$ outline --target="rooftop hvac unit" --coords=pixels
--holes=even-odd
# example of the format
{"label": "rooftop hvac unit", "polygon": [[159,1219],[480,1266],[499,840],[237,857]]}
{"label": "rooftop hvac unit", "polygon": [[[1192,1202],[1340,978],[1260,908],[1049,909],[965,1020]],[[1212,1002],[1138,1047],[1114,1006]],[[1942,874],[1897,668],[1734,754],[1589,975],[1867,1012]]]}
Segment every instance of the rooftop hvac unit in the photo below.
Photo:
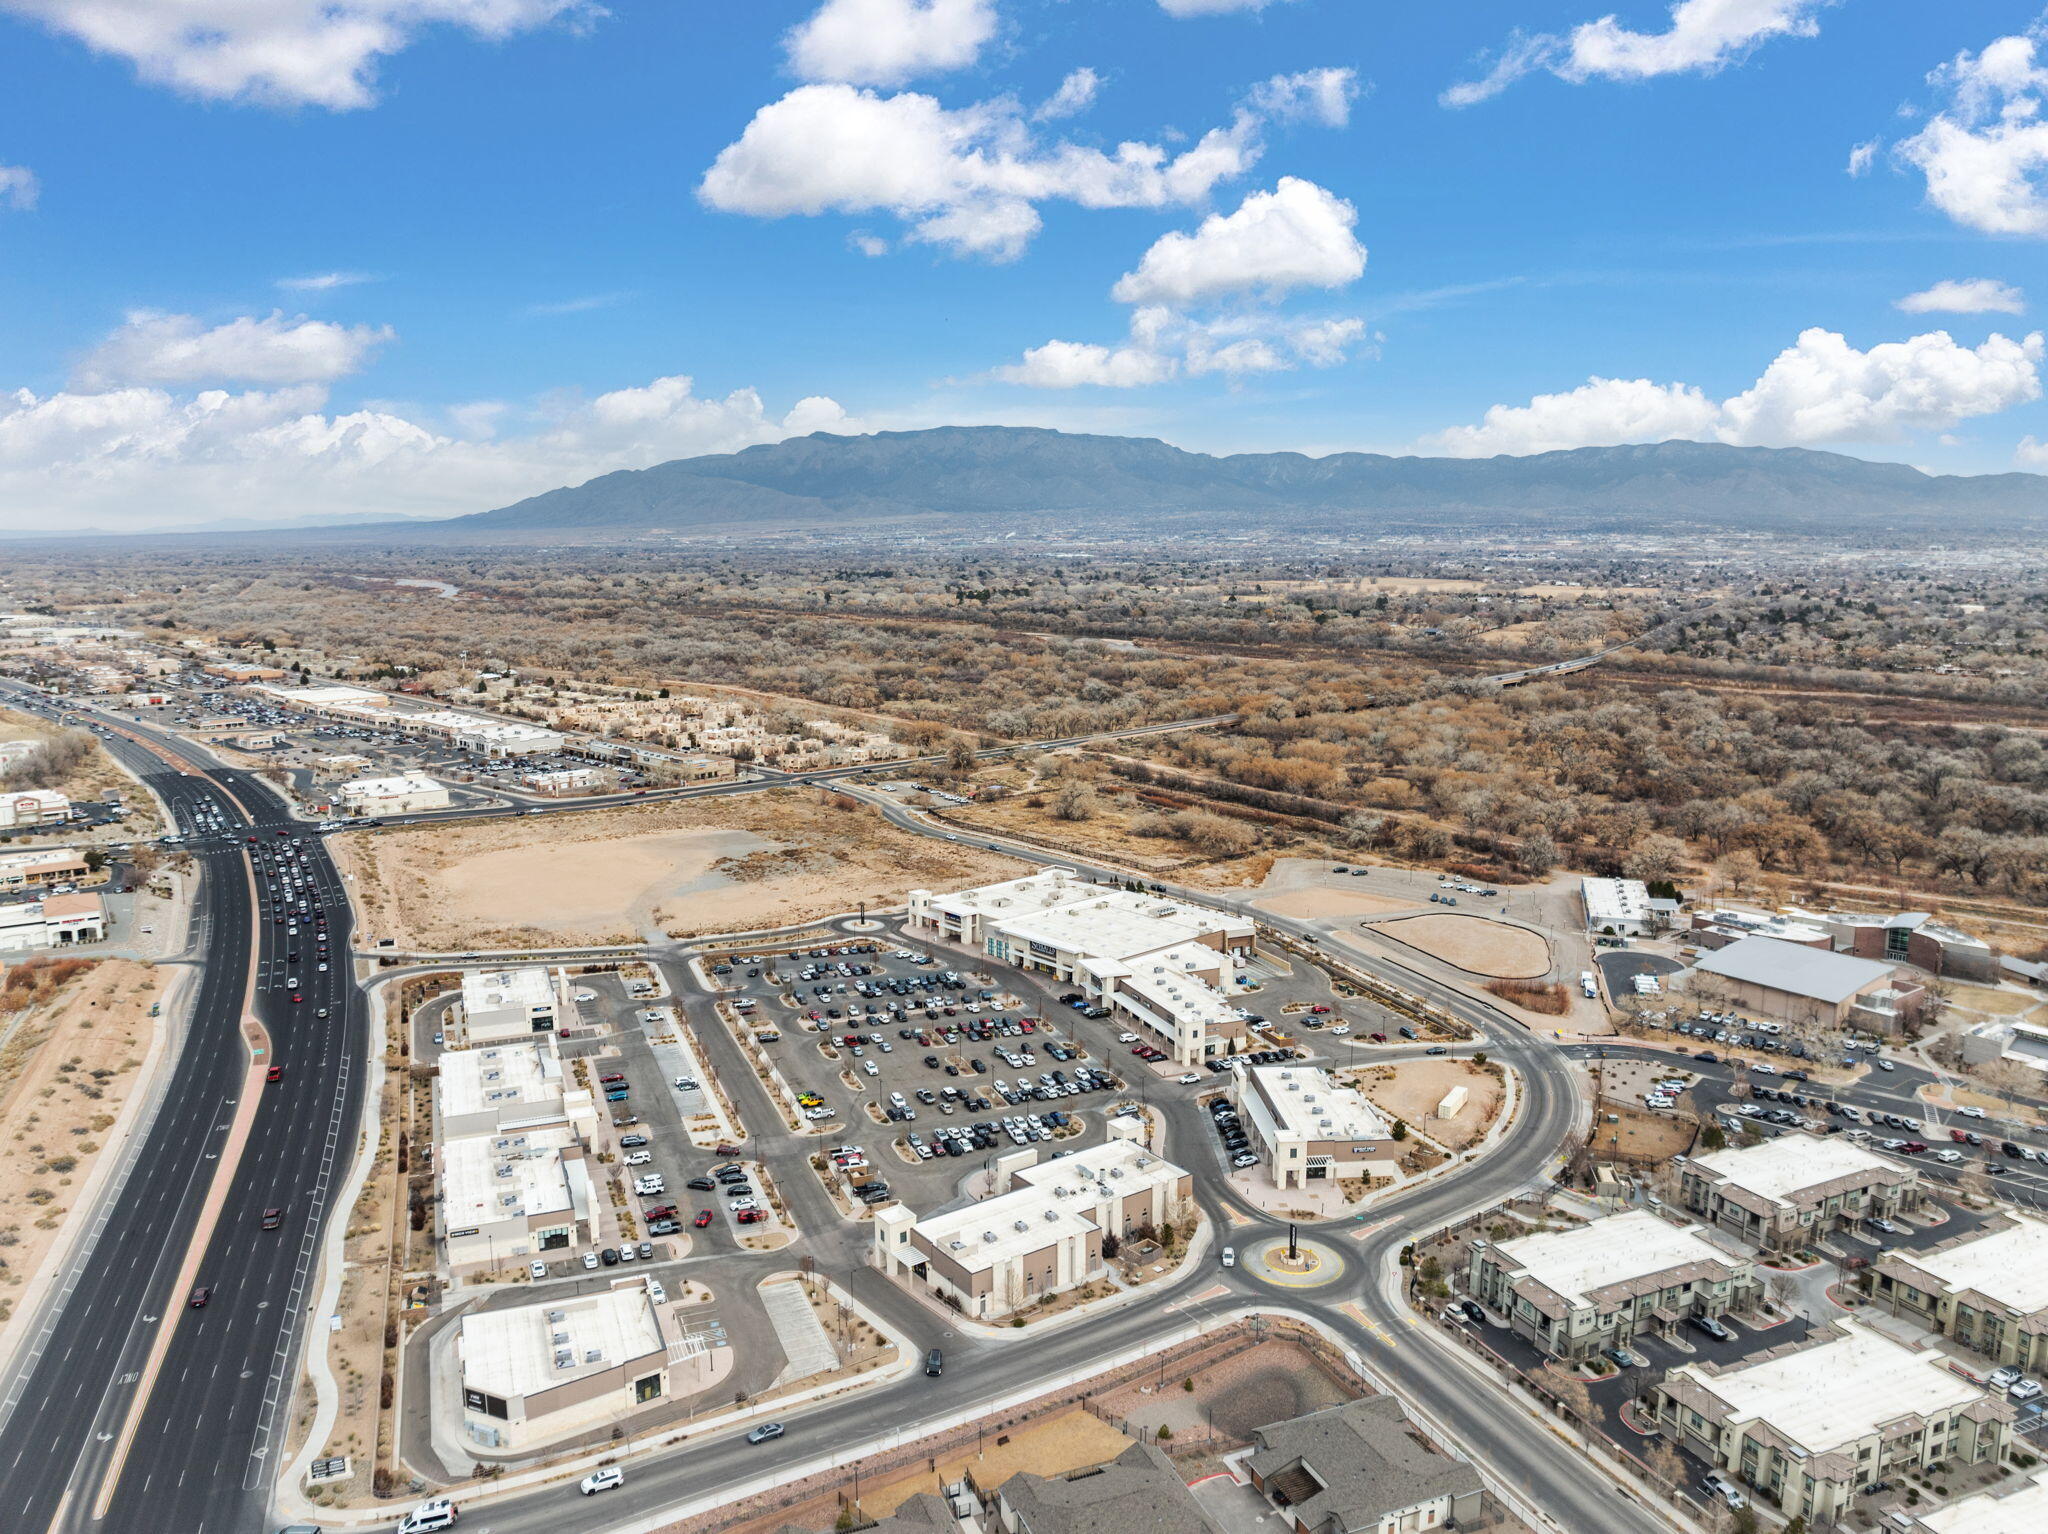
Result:
{"label": "rooftop hvac unit", "polygon": [[551,1342],[557,1346],[566,1345],[569,1341],[569,1334],[565,1331],[556,1331],[551,1334]]}
{"label": "rooftop hvac unit", "polygon": [[998,1240],[997,1234],[992,1231],[983,1231],[982,1238],[985,1243],[992,1244]]}
{"label": "rooftop hvac unit", "polygon": [[508,1163],[497,1168],[495,1175],[500,1178],[507,1178],[512,1175],[513,1169]]}
{"label": "rooftop hvac unit", "polygon": [[1023,1219],[1019,1219],[1013,1222],[1013,1228],[1020,1232],[1028,1231],[1028,1222]]}
{"label": "rooftop hvac unit", "polygon": [[1044,1211],[1044,1219],[1050,1223],[1057,1222],[1060,1216],[1058,1210],[1048,1209]]}
{"label": "rooftop hvac unit", "polygon": [[575,1367],[575,1360],[573,1351],[557,1351],[554,1356],[554,1364],[557,1369],[569,1369]]}
{"label": "rooftop hvac unit", "polygon": [[1123,1169],[1119,1168],[1110,1168],[1109,1175],[1112,1179],[1122,1177],[1124,1173]]}
{"label": "rooftop hvac unit", "polygon": [[949,1242],[949,1249],[957,1251],[963,1250],[966,1242],[956,1239]]}
{"label": "rooftop hvac unit", "polygon": [[502,1073],[495,1069],[484,1072],[483,1079],[487,1081],[494,1081],[500,1079]]}
{"label": "rooftop hvac unit", "polygon": [[1332,1128],[1333,1121],[1327,1118],[1323,1118],[1318,1121],[1319,1128],[1326,1130]]}
{"label": "rooftop hvac unit", "polygon": [[584,1351],[584,1363],[597,1363],[602,1361],[604,1356],[602,1348],[589,1348]]}
{"label": "rooftop hvac unit", "polygon": [[566,1317],[566,1311],[562,1309],[551,1309],[546,1314],[546,1319],[551,1323],[562,1322]]}

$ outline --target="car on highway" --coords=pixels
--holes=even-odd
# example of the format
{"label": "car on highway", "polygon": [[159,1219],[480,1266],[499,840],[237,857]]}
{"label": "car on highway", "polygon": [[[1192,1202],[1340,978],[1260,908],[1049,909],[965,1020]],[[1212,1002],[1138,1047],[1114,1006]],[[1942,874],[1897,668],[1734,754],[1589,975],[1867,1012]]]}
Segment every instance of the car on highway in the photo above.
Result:
{"label": "car on highway", "polygon": [[261,1229],[268,1231],[280,1229],[285,1215],[283,1209],[274,1207],[263,1210],[260,1222]]}
{"label": "car on highway", "polygon": [[279,1065],[272,1065],[267,1069],[266,1080],[273,1083],[283,1080],[283,1067]]}
{"label": "car on highway", "polygon": [[585,1496],[620,1487],[624,1484],[622,1472],[616,1467],[606,1466],[583,1478],[579,1484],[579,1492]]}
{"label": "car on highway", "polygon": [[210,1301],[212,1293],[212,1285],[200,1285],[194,1287],[191,1291],[188,1304],[190,1308],[205,1308]]}
{"label": "car on highway", "polygon": [[746,1434],[746,1441],[750,1444],[757,1445],[782,1437],[786,1431],[785,1425],[773,1422],[760,1425]]}

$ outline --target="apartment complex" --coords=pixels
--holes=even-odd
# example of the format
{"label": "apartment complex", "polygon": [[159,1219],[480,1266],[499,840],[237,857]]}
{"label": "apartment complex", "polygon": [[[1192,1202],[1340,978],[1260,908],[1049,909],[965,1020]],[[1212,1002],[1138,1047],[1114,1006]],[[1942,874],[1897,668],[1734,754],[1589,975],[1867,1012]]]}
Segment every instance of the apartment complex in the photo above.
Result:
{"label": "apartment complex", "polygon": [[1839,1137],[1817,1138],[1802,1134],[1788,1134],[1752,1147],[1717,1152],[1691,1159],[1681,1167],[1680,1198],[1685,1207],[1708,1224],[1770,1251],[1782,1251],[1863,1219],[1892,1216],[1920,1198],[1918,1175]]}
{"label": "apartment complex", "polygon": [[454,1350],[465,1433],[471,1442],[487,1450],[524,1451],[572,1433],[610,1426],[632,1410],[676,1396],[696,1393],[711,1377],[710,1349],[705,1338],[684,1330],[653,1279],[635,1277],[594,1293],[566,1294],[536,1303],[470,1311],[459,1321]]}
{"label": "apartment complex", "polygon": [[1399,1178],[1398,1152],[1391,1138],[1391,1125],[1359,1091],[1337,1084],[1323,1069],[1297,1065],[1276,1065],[1235,1069],[1229,1094],[1277,1186],[1284,1189],[1328,1179],[1364,1179],[1377,1186]]}
{"label": "apartment complex", "polygon": [[1252,1485],[1273,1501],[1291,1534],[1408,1534],[1475,1522],[1482,1510],[1483,1482],[1474,1466],[1434,1451],[1406,1422],[1397,1398],[1373,1395],[1257,1429],[1246,1467]]}
{"label": "apartment complex", "polygon": [[562,1020],[576,1017],[566,975],[538,965],[517,968],[464,973],[461,985],[461,1002],[451,1013],[447,1034],[458,1046],[469,1047],[517,1040],[558,1029]]}
{"label": "apartment complex", "polygon": [[449,789],[422,773],[411,772],[395,776],[354,780],[340,784],[336,795],[349,814],[371,816],[396,815],[449,808],[451,801]]}
{"label": "apartment complex", "polygon": [[953,942],[999,962],[1049,974],[1107,1008],[1184,1066],[1242,1050],[1246,1035],[1244,1017],[1229,996],[1238,964],[1251,950],[1256,929],[1250,921],[1191,902],[1090,883],[1059,869],[942,896],[918,889],[909,893],[910,931],[923,940]]}
{"label": "apartment complex", "polygon": [[2030,1374],[2048,1367],[2048,1222],[2020,1213],[1998,1228],[1959,1238],[1923,1251],[1893,1250],[1876,1262],[1873,1293],[1878,1303],[1913,1316],[1943,1334],[2003,1365],[2014,1365]]}
{"label": "apartment complex", "polygon": [[1698,994],[1719,996],[1748,1013],[1783,1022],[1835,1028],[1854,1027],[1886,1035],[1897,1032],[1914,1017],[1925,998],[1924,988],[1900,979],[1893,964],[1850,956],[1769,936],[1748,936],[1702,956],[1687,974],[1687,987]]}
{"label": "apartment complex", "polygon": [[71,802],[64,793],[54,790],[24,790],[0,795],[0,830],[22,830],[64,824],[70,819]]}
{"label": "apartment complex", "polygon": [[1104,1238],[1121,1240],[1192,1212],[1190,1175],[1129,1139],[1113,1139],[1100,1146],[1043,1162],[1027,1163],[1024,1156],[1007,1158],[1009,1190],[963,1208],[921,1219],[901,1204],[880,1209],[874,1216],[873,1258],[886,1275],[930,1292],[977,1320],[1003,1318],[1043,1298],[1080,1286],[1105,1272]]}
{"label": "apartment complex", "polygon": [[1814,1345],[1785,1348],[1725,1371],[1704,1363],[1684,1364],[1653,1388],[1659,1425],[1695,1454],[1768,1496],[1788,1516],[1803,1516],[1809,1523],[1840,1519],[1857,1492],[1880,1480],[1896,1480],[1945,1460],[1968,1465],[1996,1461],[2009,1443],[2013,1407],[1949,1369],[1940,1353],[1916,1351],[1855,1323],[1843,1323],[1837,1332]]}
{"label": "apartment complex", "polygon": [[1570,1230],[1538,1234],[1501,1242],[1473,1241],[1467,1278],[1469,1293],[1509,1319],[1511,1329],[1555,1357],[1576,1361],[1625,1344],[1644,1331],[1673,1332],[1692,1316],[1716,1316],[1749,1306],[1760,1288],[1753,1262],[1712,1243],[1699,1225],[1681,1228],[1647,1211],[1628,1211]]}

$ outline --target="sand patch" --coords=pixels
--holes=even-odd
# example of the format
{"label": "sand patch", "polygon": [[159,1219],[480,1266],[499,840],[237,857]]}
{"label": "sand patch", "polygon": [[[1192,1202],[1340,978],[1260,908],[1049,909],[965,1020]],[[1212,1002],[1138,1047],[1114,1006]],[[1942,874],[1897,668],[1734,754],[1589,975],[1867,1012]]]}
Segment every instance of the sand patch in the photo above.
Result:
{"label": "sand patch", "polygon": [[526,946],[576,946],[635,941],[655,928],[674,936],[797,924],[866,904],[871,911],[900,904],[911,888],[949,889],[1018,876],[1027,867],[1007,856],[903,832],[855,801],[794,787],[724,798],[656,802],[560,817],[512,817],[346,833],[330,837],[327,844],[350,879],[365,943],[388,937],[403,949],[439,952]]}
{"label": "sand patch", "polygon": [[[1407,1122],[1451,1150],[1459,1150],[1481,1139],[1499,1111],[1505,1090],[1493,1067],[1475,1065],[1469,1059],[1450,1057],[1406,1061],[1344,1073],[1384,1113]],[[1448,1093],[1460,1085],[1466,1089],[1467,1101],[1456,1115],[1442,1119],[1434,1115]]]}
{"label": "sand patch", "polygon": [[471,926],[502,924],[558,931],[638,929],[647,906],[677,896],[726,888],[734,882],[715,868],[720,861],[774,848],[774,844],[746,831],[704,830],[647,833],[600,841],[545,841],[478,854],[446,867],[435,877],[441,899],[450,905],[449,918]]}
{"label": "sand patch", "polygon": [[1252,902],[1258,908],[1276,915],[1301,919],[1337,919],[1375,915],[1412,908],[1418,903],[1414,900],[1383,896],[1356,890],[1307,888],[1292,890],[1261,897]]}
{"label": "sand patch", "polygon": [[1550,973],[1550,949],[1546,940],[1534,932],[1483,917],[1445,914],[1429,914],[1374,924],[1372,933],[1397,941],[1466,971],[1494,978],[1538,978]]}

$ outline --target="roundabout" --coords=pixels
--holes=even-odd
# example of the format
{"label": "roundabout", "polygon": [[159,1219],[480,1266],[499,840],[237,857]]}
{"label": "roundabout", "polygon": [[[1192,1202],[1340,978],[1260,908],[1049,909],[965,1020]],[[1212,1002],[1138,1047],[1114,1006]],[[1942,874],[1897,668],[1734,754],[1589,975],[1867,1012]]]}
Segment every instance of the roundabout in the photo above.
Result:
{"label": "roundabout", "polygon": [[1295,1290],[1317,1289],[1338,1281],[1346,1274],[1348,1263],[1343,1254],[1325,1243],[1303,1239],[1297,1235],[1291,1239],[1284,1236],[1262,1241],[1248,1248],[1239,1264],[1262,1282],[1277,1287]]}

